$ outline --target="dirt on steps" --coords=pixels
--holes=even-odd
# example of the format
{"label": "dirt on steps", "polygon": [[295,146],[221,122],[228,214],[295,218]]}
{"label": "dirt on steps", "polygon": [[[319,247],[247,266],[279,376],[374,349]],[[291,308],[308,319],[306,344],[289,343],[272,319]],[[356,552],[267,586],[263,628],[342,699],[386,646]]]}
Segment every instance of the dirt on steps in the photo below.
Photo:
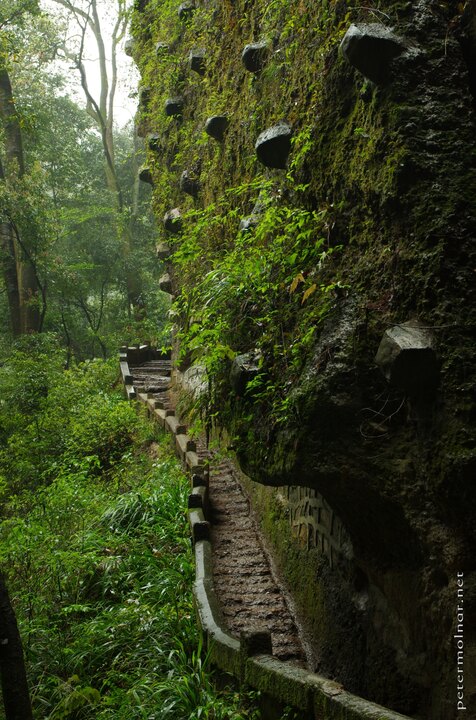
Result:
{"label": "dirt on steps", "polygon": [[[257,630],[266,630],[271,633],[273,653],[276,657],[305,667],[307,663],[298,629],[286,598],[286,592],[275,575],[259,529],[253,515],[249,500],[240,484],[238,473],[230,459],[218,459],[200,440],[197,444],[197,452],[200,458],[208,461],[210,466],[209,494],[214,583],[225,621],[231,634],[238,637],[242,631]],[[154,399],[161,400],[166,410],[173,410],[173,403],[168,392],[170,377],[170,363],[166,361],[151,361],[130,369],[136,393],[150,393]]]}

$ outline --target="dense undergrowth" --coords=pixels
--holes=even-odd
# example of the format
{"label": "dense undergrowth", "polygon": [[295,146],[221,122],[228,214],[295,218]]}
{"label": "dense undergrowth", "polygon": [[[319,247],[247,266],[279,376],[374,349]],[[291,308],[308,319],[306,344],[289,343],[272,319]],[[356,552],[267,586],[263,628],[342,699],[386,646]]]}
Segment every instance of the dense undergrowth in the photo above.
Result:
{"label": "dense undergrowth", "polygon": [[191,593],[194,571],[185,511],[188,483],[164,438],[156,439],[150,424],[122,399],[117,386],[117,363],[97,361],[62,370],[63,358],[51,339],[37,337],[21,343],[0,369],[0,383],[3,389],[0,411],[1,430],[2,518],[0,533],[0,565],[5,573],[23,641],[35,718],[54,719],[212,718],[234,720],[257,717],[247,697],[241,698],[232,691],[219,692],[214,689],[195,621]]}

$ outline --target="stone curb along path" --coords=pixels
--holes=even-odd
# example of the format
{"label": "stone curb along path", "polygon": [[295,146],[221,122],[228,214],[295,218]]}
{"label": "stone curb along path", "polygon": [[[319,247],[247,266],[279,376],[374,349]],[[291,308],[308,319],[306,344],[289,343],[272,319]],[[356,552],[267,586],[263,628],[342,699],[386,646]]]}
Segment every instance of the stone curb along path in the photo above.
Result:
{"label": "stone curb along path", "polygon": [[[199,620],[213,664],[223,671],[231,674],[242,684],[259,691],[276,702],[296,709],[305,720],[409,720],[409,718],[351,694],[337,683],[305,670],[305,658],[296,627],[274,578],[250,513],[247,499],[241,489],[231,461],[210,462],[213,458],[209,451],[187,435],[186,428],[177,417],[168,392],[170,381],[170,357],[159,353],[146,344],[131,348],[121,347],[120,366],[126,397],[145,405],[150,418],[173,436],[178,455],[190,473],[192,486],[188,504],[196,567],[194,593]],[[235,551],[239,545],[239,556]]]}

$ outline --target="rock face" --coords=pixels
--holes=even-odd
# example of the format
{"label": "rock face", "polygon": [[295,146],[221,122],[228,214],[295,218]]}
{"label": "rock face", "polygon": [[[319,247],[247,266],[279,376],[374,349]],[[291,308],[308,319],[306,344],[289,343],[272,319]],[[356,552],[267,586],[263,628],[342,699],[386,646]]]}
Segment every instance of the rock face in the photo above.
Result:
{"label": "rock face", "polygon": [[139,178],[142,182],[147,183],[151,185],[153,185],[153,179],[150,168],[147,166],[143,166],[139,171]]}
{"label": "rock face", "polygon": [[388,79],[390,62],[405,51],[407,47],[403,40],[394,34],[390,29],[379,23],[351,25],[344,37],[340,47],[342,53],[346,60],[367,78],[377,84],[383,83]]}
{"label": "rock face", "polygon": [[269,168],[285,169],[288,157],[291,147],[291,139],[292,131],[290,126],[286,123],[281,123],[266,130],[260,134],[256,142],[255,147],[259,161]]}
{"label": "rock face", "polygon": [[246,45],[242,53],[241,58],[244,66],[249,72],[256,73],[260,71],[264,66],[269,55],[269,47],[267,41],[263,41]]}
{"label": "rock face", "polygon": [[412,320],[387,330],[382,339],[375,360],[386,378],[391,385],[403,391],[412,397],[432,397],[437,387],[439,379],[439,365],[433,345],[434,341],[428,329]]}
{"label": "rock face", "polygon": [[183,222],[180,210],[178,208],[174,208],[166,213],[163,219],[164,226],[167,231],[173,234],[178,234],[182,231]]}
{"label": "rock face", "polygon": [[180,190],[185,193],[195,198],[198,196],[200,185],[199,180],[192,175],[186,170],[182,172],[180,180]]}
{"label": "rock face", "polygon": [[[185,317],[178,320],[183,354],[197,337],[188,332],[191,318],[200,317],[202,337],[213,336],[239,355],[258,346],[262,351],[263,392],[237,394],[227,362],[211,372],[217,425],[224,425],[245,471],[258,484],[265,526],[276,529],[277,547],[285,545],[284,567],[302,605],[322,674],[335,678],[351,691],[421,720],[462,720],[455,703],[455,665],[450,630],[455,621],[456,573],[464,571],[468,617],[476,618],[474,559],[476,555],[476,436],[474,328],[476,324],[476,225],[475,4],[432,0],[380,0],[377,7],[355,10],[354,24],[337,52],[349,24],[349,3],[287,0],[278,14],[273,1],[200,3],[192,27],[180,26],[173,3],[169,6],[170,38],[181,64],[157,61],[149,28],[161,27],[158,2],[149,2],[146,16],[136,22],[137,60],[145,83],[153,88],[154,109],[169,95],[182,93],[186,99],[187,133],[178,121],[159,124],[147,113],[147,132],[161,131],[163,139],[160,161],[154,156],[154,207],[168,209],[180,204],[179,180],[183,168],[201,167],[198,212],[213,203],[217,221],[204,229],[193,216],[187,216],[199,261],[182,259],[173,287],[191,298]],[[312,492],[323,498],[352,539],[353,559],[341,579],[303,527],[299,558],[294,535],[283,537],[289,514],[276,515],[287,486],[306,489],[298,514],[306,519]],[[286,139],[283,157],[268,166],[290,167],[291,172],[267,170],[252,156],[255,137],[282,117],[292,123],[296,142]],[[279,52],[268,57],[260,75],[252,76],[241,64],[242,49],[259,32],[266,32]],[[184,65],[192,46],[213,46],[205,82],[197,82]],[[204,141],[203,124],[212,113],[230,114],[223,147]],[[255,234],[253,202],[261,185],[277,209]],[[407,347],[399,324],[411,317],[424,326]],[[203,310],[210,291],[209,267],[225,280],[213,296],[213,314]],[[476,654],[476,637],[465,637],[465,657],[472,668]],[[467,704],[476,703],[476,685],[468,671]],[[303,208],[317,217],[301,231]],[[320,261],[315,240],[333,251]],[[292,294],[289,287],[301,271],[304,279]],[[239,272],[249,258],[255,276]],[[432,327],[433,338],[427,342],[425,327]]]}
{"label": "rock face", "polygon": [[206,394],[208,390],[208,378],[206,368],[198,364],[194,364],[183,372],[181,381],[185,389],[196,399]]}
{"label": "rock face", "polygon": [[184,104],[184,100],[182,96],[177,96],[172,98],[168,98],[165,103],[165,114],[170,117],[181,117],[183,114]]}
{"label": "rock face", "polygon": [[223,141],[225,132],[229,124],[229,120],[227,116],[223,115],[211,116],[213,117],[208,118],[205,124],[205,132],[211,137],[220,142]]}
{"label": "rock face", "polygon": [[260,351],[250,351],[250,352],[236,356],[233,361],[230,373],[230,383],[237,395],[242,396],[245,392],[248,384],[259,372],[261,356]]}
{"label": "rock face", "polygon": [[206,53],[204,49],[195,49],[190,52],[188,60],[190,68],[198,74],[202,76],[205,74],[206,64]]}

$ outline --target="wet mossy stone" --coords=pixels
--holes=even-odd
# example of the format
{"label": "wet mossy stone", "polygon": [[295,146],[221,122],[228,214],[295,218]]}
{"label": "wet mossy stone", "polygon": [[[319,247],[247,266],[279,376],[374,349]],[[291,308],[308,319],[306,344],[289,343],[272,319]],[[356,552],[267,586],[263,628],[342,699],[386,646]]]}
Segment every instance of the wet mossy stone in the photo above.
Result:
{"label": "wet mossy stone", "polygon": [[174,208],[166,213],[163,219],[165,229],[169,232],[173,234],[178,234],[182,231],[183,223],[182,216],[179,208]]}
{"label": "wet mossy stone", "polygon": [[424,326],[416,321],[409,321],[389,328],[385,331],[377,352],[375,360],[389,383],[412,397],[428,397],[434,395],[439,383],[439,364],[435,350],[433,338],[429,330]]}
{"label": "wet mossy stone", "polygon": [[124,49],[125,54],[129,57],[132,57],[134,51],[135,43],[134,39],[130,38],[125,42]]}
{"label": "wet mossy stone", "polygon": [[208,118],[205,124],[205,132],[211,137],[220,142],[223,140],[225,132],[229,124],[229,120],[227,116],[223,115],[211,116],[213,117]]}
{"label": "wet mossy stone", "polygon": [[143,182],[153,185],[153,180],[150,168],[147,166],[143,166],[139,171],[139,179]]}
{"label": "wet mossy stone", "polygon": [[284,122],[276,125],[266,130],[260,134],[255,144],[255,148],[258,159],[261,163],[270,168],[285,169],[288,157],[291,147],[291,140],[292,130],[290,125]]}
{"label": "wet mossy stone", "polygon": [[170,51],[170,47],[168,43],[166,42],[157,42],[155,49],[156,56],[161,56],[169,53]]}
{"label": "wet mossy stone", "polygon": [[180,117],[183,115],[184,103],[184,99],[180,96],[176,96],[178,97],[168,98],[165,103],[165,112],[167,116],[172,117]]}
{"label": "wet mossy stone", "polygon": [[186,22],[190,21],[196,9],[195,3],[191,2],[185,2],[179,5],[178,14],[179,18],[182,22]]}
{"label": "wet mossy stone", "polygon": [[348,62],[367,78],[376,84],[383,84],[389,79],[390,63],[407,49],[406,43],[400,38],[394,34],[392,30],[379,23],[365,23],[356,25],[352,24],[347,31],[340,45],[340,50]]}
{"label": "wet mossy stone", "polygon": [[170,294],[172,294],[172,283],[170,275],[166,273],[160,277],[159,282],[159,289],[163,292]]}
{"label": "wet mossy stone", "polygon": [[249,72],[256,73],[263,69],[269,54],[269,44],[265,41],[258,42],[246,45],[242,53],[241,58],[244,66]]}
{"label": "wet mossy stone", "polygon": [[195,49],[190,52],[188,60],[190,68],[198,74],[203,76],[205,74],[206,66],[206,51],[203,49]]}
{"label": "wet mossy stone", "polygon": [[161,142],[161,138],[159,134],[155,133],[152,133],[147,136],[147,143],[150,151],[155,152],[159,151]]}
{"label": "wet mossy stone", "polygon": [[187,170],[184,170],[181,175],[180,182],[180,190],[185,193],[195,198],[198,196],[200,185],[199,180],[191,175]]}

